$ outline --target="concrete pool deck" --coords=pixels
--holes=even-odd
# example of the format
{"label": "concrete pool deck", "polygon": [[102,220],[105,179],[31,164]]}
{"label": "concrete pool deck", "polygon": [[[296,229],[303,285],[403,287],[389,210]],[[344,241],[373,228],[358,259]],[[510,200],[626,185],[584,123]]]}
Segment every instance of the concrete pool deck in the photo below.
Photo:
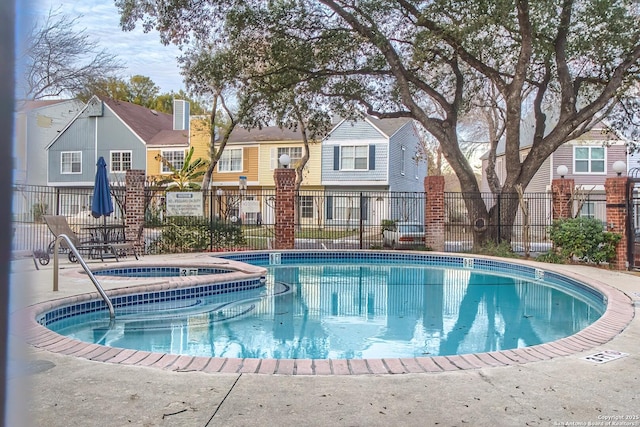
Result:
{"label": "concrete pool deck", "polygon": [[[640,321],[634,316],[629,324],[610,341],[587,348],[579,346],[566,354],[527,363],[511,363],[500,366],[479,366],[436,372],[355,375],[292,375],[247,373],[241,366],[215,373],[201,371],[196,364],[177,370],[128,364],[104,363],[44,350],[23,344],[21,337],[13,337],[10,347],[8,426],[124,425],[149,426],[351,425],[445,425],[506,425],[588,425],[640,425]],[[63,274],[79,267],[61,260],[60,291],[52,292],[52,263],[37,272],[31,259],[19,259],[12,262],[11,282],[12,312],[32,304],[94,291],[89,281]],[[547,268],[595,280],[619,289],[630,297],[625,312],[633,314],[632,300],[640,306],[640,276],[582,266],[543,266]],[[581,358],[603,350],[613,350],[630,355],[600,365]],[[145,256],[142,262],[156,264],[184,256]],[[100,280],[106,290],[122,286],[122,280]],[[413,372],[406,363],[398,367],[398,372]]]}

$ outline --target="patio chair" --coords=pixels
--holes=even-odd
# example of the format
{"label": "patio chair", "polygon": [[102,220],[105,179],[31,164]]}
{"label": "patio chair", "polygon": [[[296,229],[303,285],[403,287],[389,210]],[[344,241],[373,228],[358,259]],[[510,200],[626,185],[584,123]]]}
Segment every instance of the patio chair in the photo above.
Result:
{"label": "patio chair", "polygon": [[124,242],[120,242],[112,243],[109,245],[113,253],[117,256],[126,256],[128,252],[132,252],[136,259],[139,260],[137,247],[137,243],[141,240],[144,229],[144,224],[140,224],[134,240],[125,240]]}
{"label": "patio chair", "polygon": [[[78,235],[72,230],[65,216],[57,215],[44,215],[43,218],[49,229],[56,238],[49,244],[48,252],[53,253],[55,246],[55,241],[59,235],[64,234],[69,238],[71,242],[80,253],[87,253],[88,257],[96,259],[99,258],[104,262],[105,251],[110,251],[118,262],[117,255],[109,245],[101,242],[97,242],[91,239],[80,239]],[[68,252],[68,259],[72,262],[77,262],[76,256],[70,249],[66,241],[62,240],[59,246]]]}

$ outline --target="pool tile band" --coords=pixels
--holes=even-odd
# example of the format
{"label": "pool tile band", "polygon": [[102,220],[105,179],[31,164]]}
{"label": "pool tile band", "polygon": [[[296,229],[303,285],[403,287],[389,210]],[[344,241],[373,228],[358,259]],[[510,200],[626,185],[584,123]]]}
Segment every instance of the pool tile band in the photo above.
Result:
{"label": "pool tile band", "polygon": [[[559,273],[544,269],[544,278],[559,283],[564,283],[595,295],[607,304],[607,309],[601,318],[578,333],[553,342],[510,350],[450,356],[403,358],[337,360],[283,359],[258,359],[216,358],[167,354],[116,348],[81,342],[55,333],[36,321],[45,319],[48,313],[58,311],[59,315],[66,316],[65,310],[74,305],[85,304],[85,309],[94,310],[100,302],[96,293],[80,295],[59,300],[40,303],[14,313],[23,328],[23,333],[28,343],[44,350],[102,362],[144,366],[177,371],[193,371],[231,373],[248,372],[252,373],[298,375],[385,374],[438,372],[512,365],[567,356],[596,347],[609,341],[625,329],[634,316],[633,304],[628,296],[616,289],[573,273]],[[377,254],[376,262],[405,262],[409,259],[435,263],[439,266],[449,266],[464,267],[464,258],[470,257],[417,253],[383,254],[372,251],[353,252],[323,251],[312,255],[324,254],[349,258],[364,262],[365,254]],[[523,277],[540,277],[540,269],[516,262],[498,260],[474,256],[473,268],[484,268],[505,274],[521,270]],[[109,295],[121,295],[119,301],[125,305],[133,303],[133,296],[126,293],[147,294],[154,299],[159,292],[172,292],[167,283],[159,285],[145,285],[131,288],[108,291]],[[265,260],[269,260],[269,252],[253,253],[245,252],[223,256],[230,261],[252,262],[258,265]],[[281,263],[290,260],[311,259],[311,254],[294,251],[287,252],[277,251]],[[322,255],[325,263],[328,256]],[[167,291],[157,291],[164,287]]]}

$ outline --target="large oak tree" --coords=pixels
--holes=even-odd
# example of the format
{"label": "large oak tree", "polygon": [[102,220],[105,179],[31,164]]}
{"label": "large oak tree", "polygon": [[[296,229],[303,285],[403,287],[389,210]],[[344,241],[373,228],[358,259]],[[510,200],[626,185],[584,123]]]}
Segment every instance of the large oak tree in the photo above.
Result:
{"label": "large oak tree", "polygon": [[[637,84],[640,53],[640,28],[638,5],[632,0],[316,0],[245,1],[117,0],[125,30],[142,21],[143,27],[158,29],[164,42],[185,45],[202,42],[214,49],[228,49],[244,59],[251,82],[268,81],[283,72],[305,86],[304,90],[347,114],[356,110],[379,117],[412,117],[439,141],[442,153],[456,174],[464,191],[465,204],[473,222],[490,226],[474,228],[474,243],[479,246],[489,238],[511,239],[511,227],[494,227],[500,215],[503,224],[512,222],[518,209],[516,197],[501,205],[501,210],[486,204],[471,166],[460,147],[459,127],[479,104],[501,111],[491,114],[492,135],[498,135],[504,143],[506,174],[504,182],[498,182],[493,167],[486,171],[494,193],[515,193],[518,188],[525,188],[541,165],[560,145],[581,135],[624,104],[630,89]],[[521,122],[532,116],[533,132],[524,134]],[[531,145],[527,155],[521,159],[520,146]],[[497,141],[492,141],[489,158],[494,160]],[[485,102],[491,92],[491,106]]]}

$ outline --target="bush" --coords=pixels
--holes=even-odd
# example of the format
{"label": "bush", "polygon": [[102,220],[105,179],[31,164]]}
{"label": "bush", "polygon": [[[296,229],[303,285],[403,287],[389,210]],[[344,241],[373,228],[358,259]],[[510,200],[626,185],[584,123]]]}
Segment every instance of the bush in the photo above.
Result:
{"label": "bush", "polygon": [[546,252],[541,254],[537,257],[536,256],[536,261],[558,264],[563,264],[567,261],[561,257],[558,253],[553,250],[550,250]]}
{"label": "bush", "polygon": [[396,225],[396,221],[394,220],[383,219],[381,222],[381,231],[383,234],[385,230],[395,230]]}
{"label": "bush", "polygon": [[563,260],[568,261],[575,258],[581,261],[595,263],[610,262],[616,257],[615,248],[622,236],[616,233],[606,232],[601,221],[593,218],[570,218],[557,220],[552,225],[550,231],[550,237],[554,245],[555,252]]}
{"label": "bush", "polygon": [[208,219],[204,218],[182,217],[171,217],[169,221],[163,226],[160,238],[154,242],[154,253],[161,253],[199,252],[209,249],[213,239],[214,248],[219,249],[228,249],[246,244],[241,227],[231,224],[218,221],[212,222]]}
{"label": "bush", "polygon": [[43,222],[43,216],[47,214],[48,210],[48,206],[47,203],[43,202],[37,202],[33,204],[32,209],[31,208],[34,221],[39,223]]}
{"label": "bush", "polygon": [[477,252],[478,254],[485,255],[500,257],[509,258],[515,258],[519,257],[518,254],[514,253],[510,244],[505,242],[497,243],[490,241],[481,247]]}

